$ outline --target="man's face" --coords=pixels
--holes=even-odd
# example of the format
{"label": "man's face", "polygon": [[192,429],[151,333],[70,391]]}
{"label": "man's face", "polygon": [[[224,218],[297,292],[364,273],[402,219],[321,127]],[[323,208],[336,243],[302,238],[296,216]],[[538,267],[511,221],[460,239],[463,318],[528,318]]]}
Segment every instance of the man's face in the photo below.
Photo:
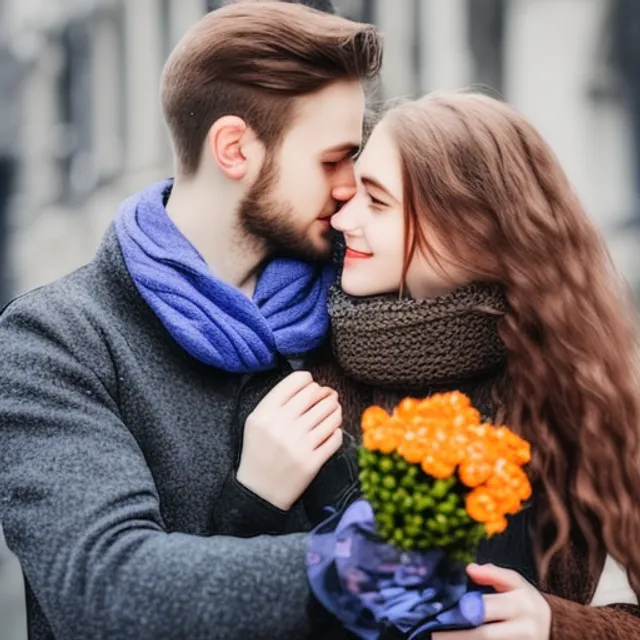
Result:
{"label": "man's face", "polygon": [[330,218],[339,209],[339,204],[351,198],[355,191],[353,157],[361,143],[365,99],[363,89],[358,81],[336,83],[314,94],[297,99],[295,121],[286,134],[278,153],[266,158],[258,177],[240,204],[239,219],[245,233],[261,239],[265,243],[270,254],[310,260],[328,260],[331,255],[331,235]]}

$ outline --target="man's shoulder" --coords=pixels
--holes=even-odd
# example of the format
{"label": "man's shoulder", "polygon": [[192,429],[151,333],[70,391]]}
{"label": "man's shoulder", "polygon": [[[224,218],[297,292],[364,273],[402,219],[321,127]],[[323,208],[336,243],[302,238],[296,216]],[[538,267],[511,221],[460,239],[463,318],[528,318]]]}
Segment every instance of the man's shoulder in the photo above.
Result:
{"label": "man's shoulder", "polygon": [[91,372],[104,382],[113,378],[113,360],[110,348],[108,334],[111,321],[107,315],[108,303],[95,304],[95,294],[90,285],[93,274],[90,266],[85,266],[55,281],[21,295],[7,306],[0,317],[0,377],[7,389],[21,379],[24,372],[36,377],[45,385],[54,383],[62,375],[77,375],[81,372]]}
{"label": "man's shoulder", "polygon": [[7,304],[0,315],[0,342],[4,343],[29,340],[65,342],[69,344],[86,344],[100,337],[100,324],[107,321],[109,305],[104,301],[105,293],[101,292],[100,275],[94,263],[90,263],[54,281],[29,291],[17,297]]}
{"label": "man's shoulder", "polygon": [[19,315],[43,314],[52,319],[67,311],[78,310],[91,301],[90,288],[89,288],[91,265],[85,265],[66,275],[56,280],[33,289],[19,295],[5,306],[0,315],[0,324],[7,318]]}
{"label": "man's shoulder", "polygon": [[107,320],[120,301],[126,298],[128,288],[125,276],[126,269],[121,257],[113,229],[109,228],[93,259],[88,263],[53,281],[22,294],[7,304],[0,314],[0,327],[21,317],[34,317],[49,323],[67,320],[76,321],[83,316]]}

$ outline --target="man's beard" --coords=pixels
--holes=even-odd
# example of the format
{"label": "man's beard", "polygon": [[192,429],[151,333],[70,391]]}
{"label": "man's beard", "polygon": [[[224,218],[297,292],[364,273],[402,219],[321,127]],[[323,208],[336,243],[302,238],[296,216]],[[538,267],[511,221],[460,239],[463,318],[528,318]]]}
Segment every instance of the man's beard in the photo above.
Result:
{"label": "man's beard", "polygon": [[330,233],[327,232],[324,247],[315,242],[308,236],[309,229],[301,229],[295,226],[296,213],[288,202],[280,202],[272,195],[277,181],[276,165],[273,159],[267,158],[255,182],[239,204],[239,220],[243,233],[255,239],[265,248],[269,256],[294,258],[309,261],[327,261],[331,259]]}

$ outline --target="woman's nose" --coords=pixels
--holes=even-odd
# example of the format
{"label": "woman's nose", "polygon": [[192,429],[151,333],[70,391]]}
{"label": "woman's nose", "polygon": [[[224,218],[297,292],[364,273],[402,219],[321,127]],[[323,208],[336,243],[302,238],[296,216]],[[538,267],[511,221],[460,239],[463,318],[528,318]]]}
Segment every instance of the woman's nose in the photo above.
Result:
{"label": "woman's nose", "polygon": [[337,213],[332,216],[331,220],[331,224],[334,229],[340,232],[344,233],[353,231],[357,225],[354,206],[357,196],[353,195],[350,200],[343,205]]}

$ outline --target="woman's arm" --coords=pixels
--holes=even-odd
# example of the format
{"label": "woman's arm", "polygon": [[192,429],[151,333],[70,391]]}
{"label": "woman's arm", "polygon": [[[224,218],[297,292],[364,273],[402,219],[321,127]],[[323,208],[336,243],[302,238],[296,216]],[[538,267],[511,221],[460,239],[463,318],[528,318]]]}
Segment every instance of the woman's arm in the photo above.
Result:
{"label": "woman's arm", "polygon": [[608,640],[629,640],[633,638],[640,638],[640,606],[628,604],[613,604],[602,607],[597,607],[589,605],[582,605],[556,596],[544,595],[552,613],[550,640],[600,640],[604,638]]}

